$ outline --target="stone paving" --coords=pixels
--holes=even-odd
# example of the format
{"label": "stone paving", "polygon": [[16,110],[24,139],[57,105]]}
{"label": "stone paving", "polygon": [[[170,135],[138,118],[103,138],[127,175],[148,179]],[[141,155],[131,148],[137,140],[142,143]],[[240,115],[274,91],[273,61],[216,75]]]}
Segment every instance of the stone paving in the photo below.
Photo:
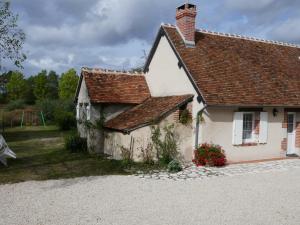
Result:
{"label": "stone paving", "polygon": [[135,176],[142,179],[169,180],[167,179],[176,181],[181,180],[185,180],[204,179],[217,177],[224,176],[234,176],[248,174],[252,174],[269,172],[276,171],[284,171],[296,168],[300,168],[300,159],[291,159],[289,160],[285,160],[265,162],[244,164],[235,164],[220,168],[210,167],[197,167],[193,164],[185,165],[183,171],[176,173],[170,173],[166,171],[151,171],[148,173],[138,172]]}

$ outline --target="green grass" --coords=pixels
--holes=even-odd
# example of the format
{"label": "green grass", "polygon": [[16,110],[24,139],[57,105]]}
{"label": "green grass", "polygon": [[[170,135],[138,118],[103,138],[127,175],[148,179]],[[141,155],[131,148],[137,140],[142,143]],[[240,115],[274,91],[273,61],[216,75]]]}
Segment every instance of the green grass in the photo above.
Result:
{"label": "green grass", "polygon": [[[71,153],[64,149],[64,137],[69,133],[58,131],[57,127],[52,126],[48,127],[30,127],[9,129],[5,131],[4,136],[9,146],[17,155],[17,159],[8,159],[8,167],[0,166],[0,184],[21,182],[31,180],[39,180],[56,179],[80,177],[85,176],[108,175],[121,175],[128,174],[120,161],[109,160],[99,156],[92,156],[86,153]],[[144,167],[139,165],[137,168],[141,169]]]}

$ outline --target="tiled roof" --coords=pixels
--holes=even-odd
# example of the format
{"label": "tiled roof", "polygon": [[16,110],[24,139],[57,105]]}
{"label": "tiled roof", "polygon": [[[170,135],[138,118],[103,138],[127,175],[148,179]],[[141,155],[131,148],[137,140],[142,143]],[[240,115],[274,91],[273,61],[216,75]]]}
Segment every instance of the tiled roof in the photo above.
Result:
{"label": "tiled roof", "polygon": [[150,93],[144,76],[143,74],[133,74],[118,72],[99,70],[91,70],[83,69],[82,74],[87,86],[89,96],[92,103],[102,103],[139,104],[146,100],[146,99],[150,97]]}
{"label": "tiled roof", "polygon": [[122,113],[116,117],[110,120],[105,123],[105,127],[111,129],[125,132],[129,132],[136,129],[150,124],[155,121],[159,120],[165,116],[173,110],[185,104],[193,99],[193,95],[185,95],[181,96],[157,97],[150,98],[141,104],[129,110]]}
{"label": "tiled roof", "polygon": [[202,31],[196,31],[196,46],[193,48],[187,48],[176,28],[171,26],[162,26],[168,38],[194,81],[196,86],[204,99],[207,105],[212,105],[267,106],[300,106],[300,48],[294,45],[290,45],[286,44],[241,37]]}

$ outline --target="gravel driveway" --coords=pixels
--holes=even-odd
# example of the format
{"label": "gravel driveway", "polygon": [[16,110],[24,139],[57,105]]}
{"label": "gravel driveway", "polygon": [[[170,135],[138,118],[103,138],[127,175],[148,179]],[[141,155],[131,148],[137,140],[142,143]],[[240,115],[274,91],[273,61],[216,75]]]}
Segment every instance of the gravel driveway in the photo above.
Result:
{"label": "gravel driveway", "polygon": [[17,184],[0,186],[0,225],[87,225],[105,224],[118,225],[146,225],[150,224],[165,225],[198,225],[203,224],[208,225],[213,224],[220,225],[224,224],[237,225],[247,224],[252,225],[298,225],[300,220],[300,168],[291,168],[285,171],[272,171],[268,173],[248,174],[237,176],[227,176],[201,180],[187,180],[183,181],[142,179],[132,176],[116,176],[83,178],[57,181],[35,182],[29,182]]}

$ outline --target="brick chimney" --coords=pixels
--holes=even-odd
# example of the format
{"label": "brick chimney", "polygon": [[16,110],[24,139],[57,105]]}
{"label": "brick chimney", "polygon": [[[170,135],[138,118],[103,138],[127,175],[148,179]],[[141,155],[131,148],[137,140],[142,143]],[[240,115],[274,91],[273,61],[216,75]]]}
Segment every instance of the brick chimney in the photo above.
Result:
{"label": "brick chimney", "polygon": [[176,23],[177,27],[180,32],[181,35],[184,40],[186,45],[191,47],[195,46],[195,36],[196,24],[196,20],[197,12],[196,5],[186,3],[186,4],[183,5],[177,8],[176,15]]}

